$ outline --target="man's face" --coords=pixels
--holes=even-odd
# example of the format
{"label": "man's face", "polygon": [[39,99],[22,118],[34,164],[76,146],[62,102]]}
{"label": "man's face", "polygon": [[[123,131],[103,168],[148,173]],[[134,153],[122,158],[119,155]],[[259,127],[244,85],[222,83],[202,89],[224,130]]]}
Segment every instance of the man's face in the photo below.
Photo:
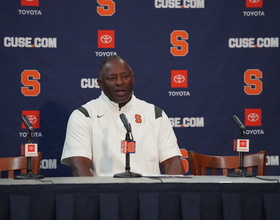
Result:
{"label": "man's face", "polygon": [[112,101],[118,103],[120,107],[124,106],[131,98],[133,89],[134,81],[134,75],[128,65],[124,61],[117,59],[116,60],[112,60],[105,65],[104,70],[102,74],[100,79],[98,79],[98,83],[100,87],[104,92],[107,97]]}

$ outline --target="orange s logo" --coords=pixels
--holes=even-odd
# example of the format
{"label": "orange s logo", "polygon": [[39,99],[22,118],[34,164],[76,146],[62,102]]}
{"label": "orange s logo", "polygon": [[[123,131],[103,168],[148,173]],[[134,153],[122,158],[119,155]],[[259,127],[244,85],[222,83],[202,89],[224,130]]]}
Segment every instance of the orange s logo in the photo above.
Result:
{"label": "orange s logo", "polygon": [[21,93],[25,96],[34,96],[32,97],[39,95],[40,93],[41,86],[38,80],[40,79],[40,73],[36,70],[24,70],[21,75],[21,82],[24,86],[25,87],[21,87]]}
{"label": "orange s logo", "polygon": [[112,0],[97,0],[97,2],[100,6],[97,7],[97,13],[101,16],[112,16],[115,12],[115,2]]}
{"label": "orange s logo", "polygon": [[121,143],[121,152],[124,153],[135,153],[136,149],[136,142],[134,141],[130,141],[122,140]]}
{"label": "orange s logo", "polygon": [[135,116],[135,122],[138,123],[142,123],[142,120],[141,115],[137,114]]}
{"label": "orange s logo", "polygon": [[244,92],[248,95],[259,95],[263,90],[263,85],[261,80],[259,79],[262,79],[262,73],[260,70],[256,69],[249,69],[251,70],[247,70],[244,74],[244,82],[245,82],[247,86],[244,86]]}
{"label": "orange s logo", "polygon": [[188,43],[185,41],[188,40],[188,34],[186,31],[182,30],[176,30],[172,32],[170,36],[170,43],[174,46],[170,48],[170,51],[173,56],[183,56],[187,55],[189,51],[188,47]]}
{"label": "orange s logo", "polygon": [[135,147],[136,149],[135,143],[136,142],[130,141],[127,143],[127,152],[130,153],[135,153],[135,149],[136,151]]}

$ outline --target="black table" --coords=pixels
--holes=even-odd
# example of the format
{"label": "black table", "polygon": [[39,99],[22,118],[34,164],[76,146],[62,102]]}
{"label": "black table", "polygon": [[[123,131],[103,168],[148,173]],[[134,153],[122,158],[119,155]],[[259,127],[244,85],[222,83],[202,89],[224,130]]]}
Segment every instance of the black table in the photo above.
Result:
{"label": "black table", "polygon": [[[37,180],[22,180],[0,179],[0,220],[75,220],[170,220],[184,219],[189,220],[240,220],[280,220],[280,184],[275,181],[266,181],[255,178],[232,178],[221,176],[200,176],[181,178],[169,178],[165,177],[159,179],[141,178],[125,179],[105,177],[84,177],[46,178],[42,181],[52,181],[50,182],[41,182]],[[280,177],[264,177],[270,179],[280,179]]]}

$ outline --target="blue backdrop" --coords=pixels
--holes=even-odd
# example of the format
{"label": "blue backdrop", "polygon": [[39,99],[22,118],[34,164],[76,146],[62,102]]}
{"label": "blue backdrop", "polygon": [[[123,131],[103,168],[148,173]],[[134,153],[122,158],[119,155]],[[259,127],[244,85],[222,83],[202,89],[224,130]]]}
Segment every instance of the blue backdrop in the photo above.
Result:
{"label": "blue backdrop", "polygon": [[169,117],[177,137],[180,148],[207,154],[224,155],[238,155],[233,150],[233,140],[239,137],[239,130],[230,117],[236,114],[247,128],[246,136],[250,141],[250,154],[264,149],[268,152],[267,163],[267,175],[280,175],[279,167],[280,95],[278,87],[280,60],[279,42],[280,26],[280,1],[258,0],[229,0],[225,1],[203,0],[133,0],[96,0],[71,1],[61,0],[14,0],[1,2],[0,13],[0,37],[2,41],[0,48],[1,82],[0,157],[15,156],[22,153],[22,145],[26,143],[27,129],[22,125],[21,114],[27,114],[35,129],[32,141],[38,143],[39,151],[43,152],[42,174],[46,176],[71,176],[70,168],[60,164],[60,157],[64,141],[66,126],[69,115],[76,108],[101,94],[96,82],[99,63],[108,56],[118,54],[131,64],[136,78],[135,93],[137,97],[153,103],[165,110]]}

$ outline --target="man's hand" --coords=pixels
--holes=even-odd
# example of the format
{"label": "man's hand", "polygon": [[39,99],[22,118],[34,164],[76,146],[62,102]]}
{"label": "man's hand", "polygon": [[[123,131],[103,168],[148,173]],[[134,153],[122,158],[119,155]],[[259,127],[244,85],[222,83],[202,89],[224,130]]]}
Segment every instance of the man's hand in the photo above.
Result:
{"label": "man's hand", "polygon": [[72,172],[73,176],[93,176],[92,169],[92,161],[89,159],[85,157],[71,157],[70,160],[70,164],[72,168]]}
{"label": "man's hand", "polygon": [[174,156],[162,162],[161,165],[163,168],[165,174],[178,175],[183,175],[185,174],[180,157],[181,156]]}

